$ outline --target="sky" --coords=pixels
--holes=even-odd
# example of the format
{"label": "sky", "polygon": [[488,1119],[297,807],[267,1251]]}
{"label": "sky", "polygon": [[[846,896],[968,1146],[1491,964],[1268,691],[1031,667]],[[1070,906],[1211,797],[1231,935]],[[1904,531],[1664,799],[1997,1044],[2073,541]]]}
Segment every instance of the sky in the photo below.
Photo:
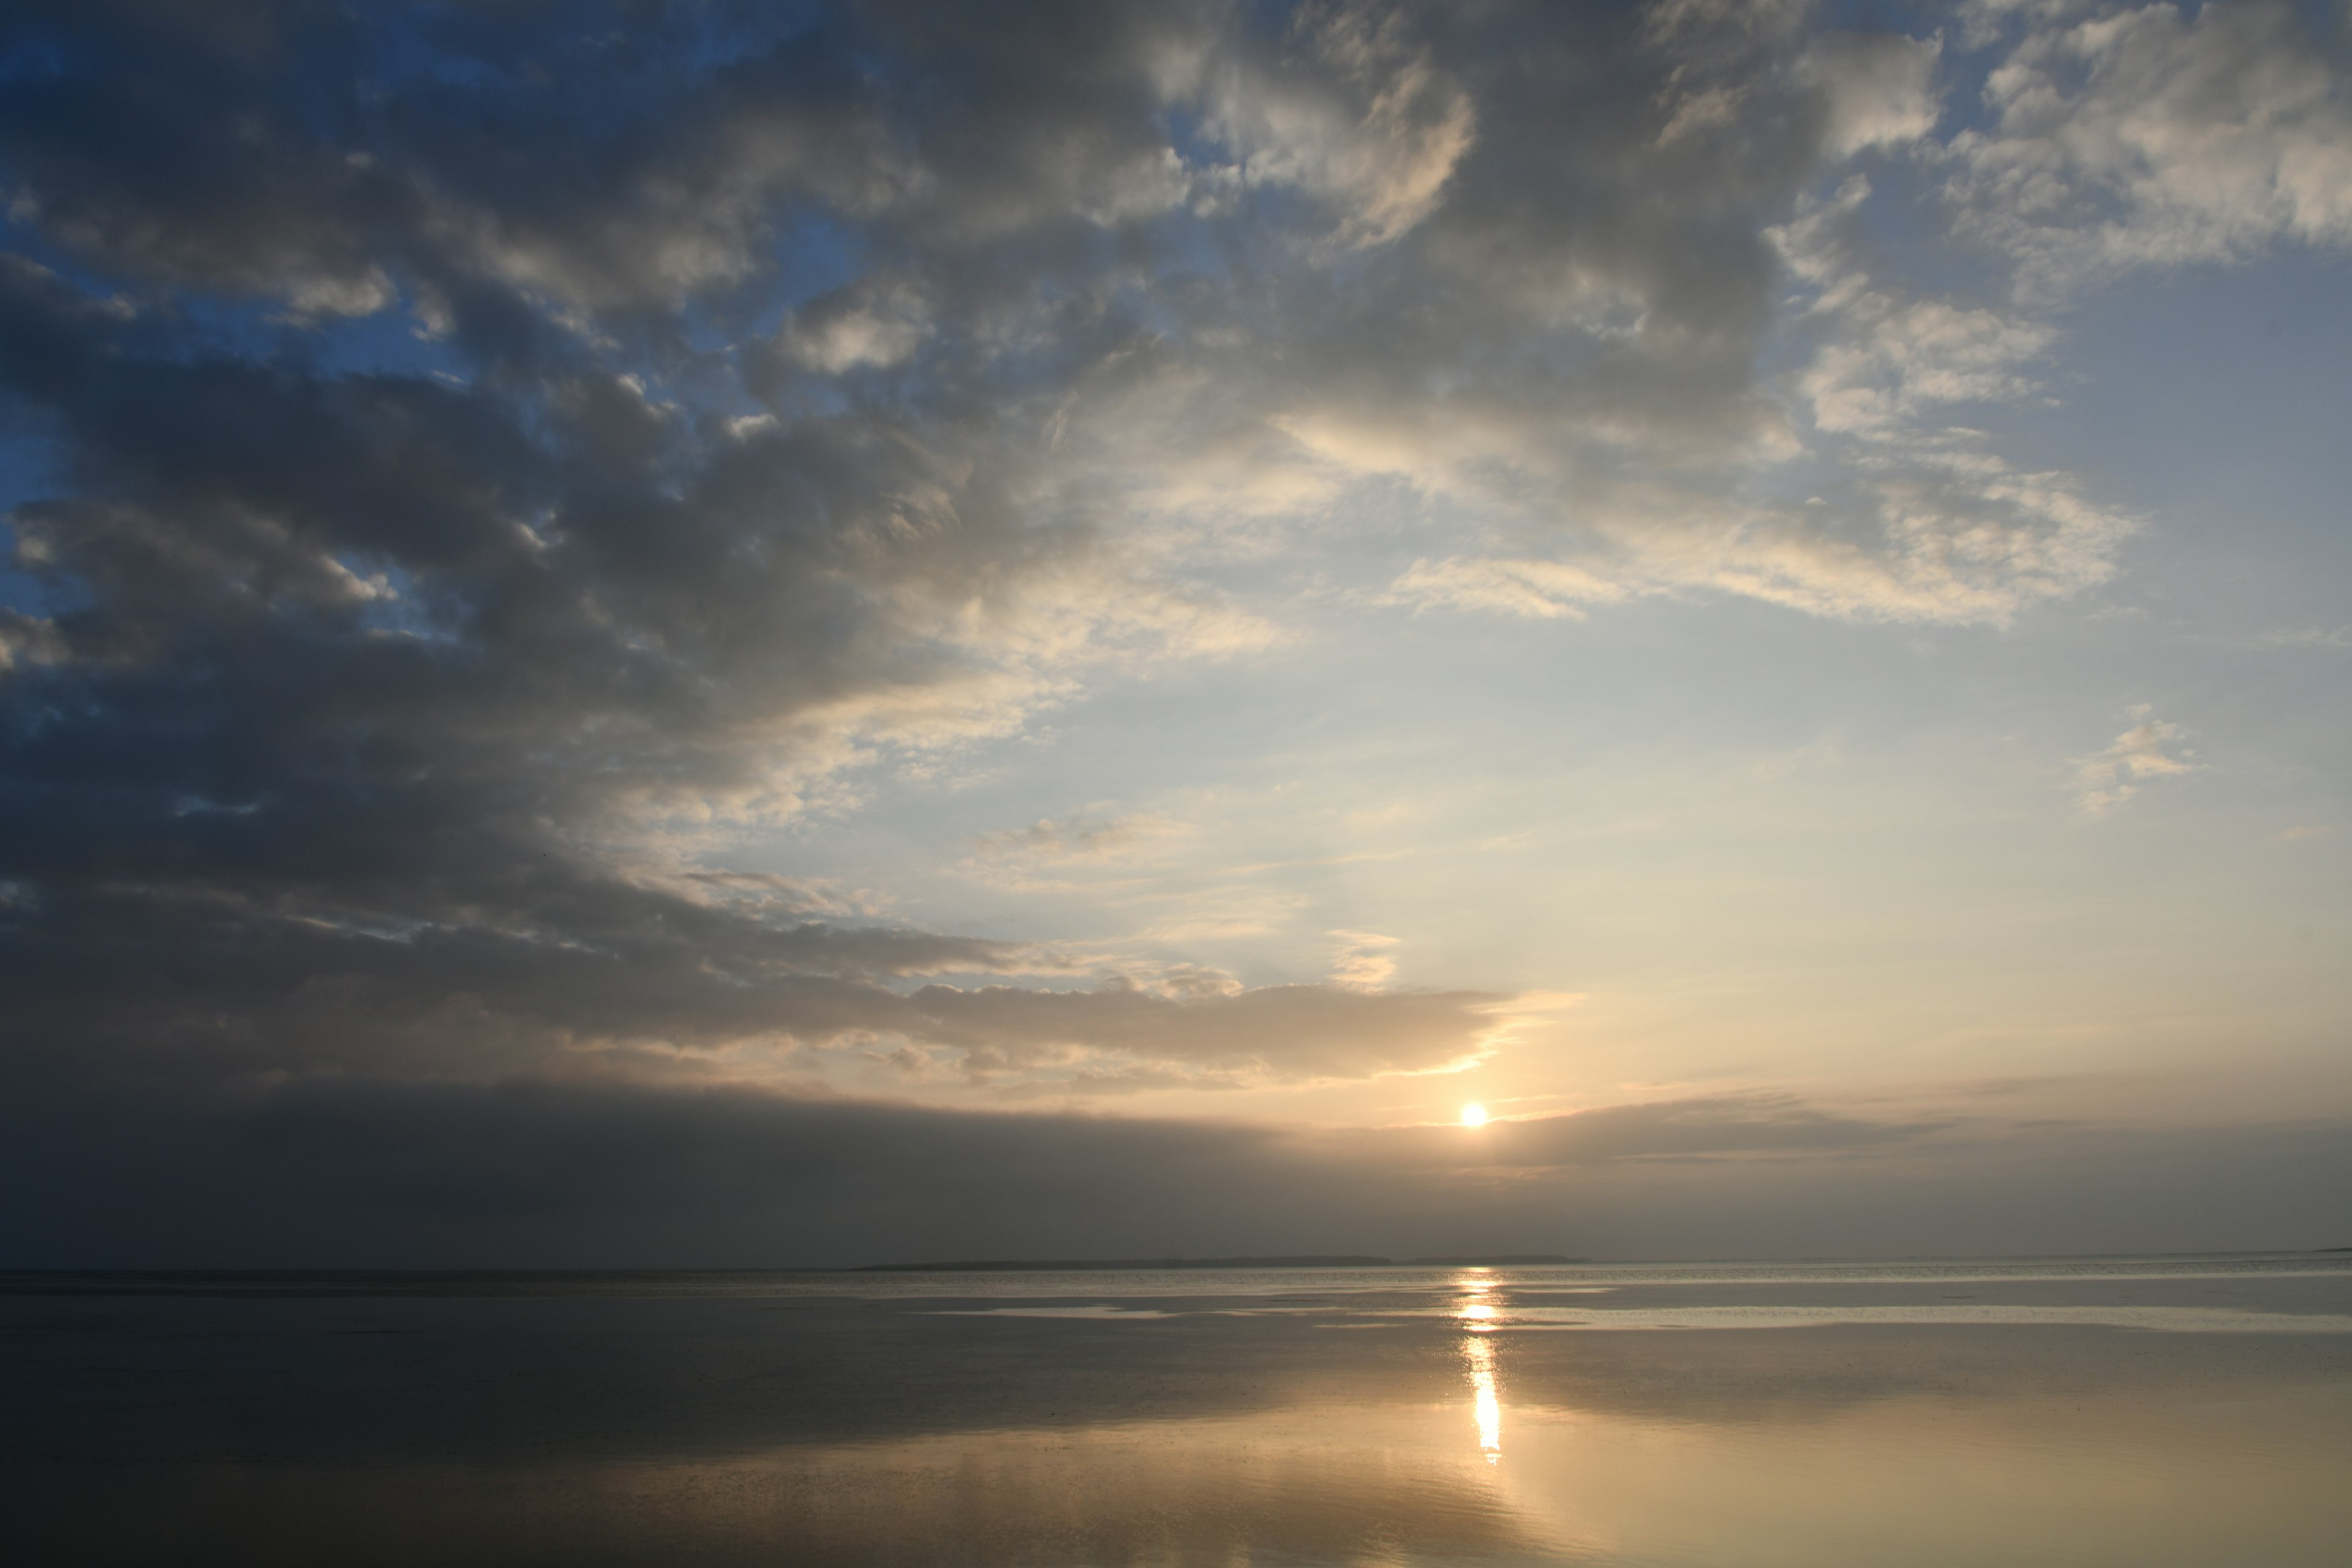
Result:
{"label": "sky", "polygon": [[0,1263],[19,1266],[807,1266],[949,1258],[1513,1251],[1664,1258],[2319,1247],[2352,1234],[2352,5],[2094,0],[923,4],[12,0],[0,34]]}

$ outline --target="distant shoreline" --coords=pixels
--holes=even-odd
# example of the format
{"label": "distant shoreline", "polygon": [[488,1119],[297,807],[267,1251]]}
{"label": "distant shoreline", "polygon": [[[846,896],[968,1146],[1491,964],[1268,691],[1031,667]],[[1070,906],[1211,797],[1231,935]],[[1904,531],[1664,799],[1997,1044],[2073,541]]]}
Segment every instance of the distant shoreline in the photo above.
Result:
{"label": "distant shoreline", "polygon": [[574,1280],[657,1280],[701,1278],[837,1276],[868,1274],[1263,1270],[1316,1268],[1399,1268],[1591,1267],[1649,1268],[1848,1266],[1865,1268],[2000,1264],[2103,1263],[2133,1260],[2352,1258],[2352,1247],[2193,1252],[1916,1255],[1845,1258],[1611,1258],[1549,1254],[1489,1254],[1391,1258],[1375,1255],[1300,1255],[1130,1258],[981,1259],[837,1265],[399,1266],[369,1268],[284,1266],[73,1266],[0,1264],[0,1295],[72,1293],[78,1284],[107,1295],[163,1287],[167,1294],[193,1284],[219,1289],[305,1284],[365,1288],[388,1286],[546,1284]]}
{"label": "distant shoreline", "polygon": [[1183,1258],[1107,1259],[1003,1259],[867,1264],[846,1272],[922,1272],[929,1273],[1266,1269],[1332,1268],[1531,1267],[1590,1264],[1595,1259],[1549,1254],[1500,1254],[1477,1256],[1396,1258],[1369,1255],[1311,1255],[1187,1258]]}

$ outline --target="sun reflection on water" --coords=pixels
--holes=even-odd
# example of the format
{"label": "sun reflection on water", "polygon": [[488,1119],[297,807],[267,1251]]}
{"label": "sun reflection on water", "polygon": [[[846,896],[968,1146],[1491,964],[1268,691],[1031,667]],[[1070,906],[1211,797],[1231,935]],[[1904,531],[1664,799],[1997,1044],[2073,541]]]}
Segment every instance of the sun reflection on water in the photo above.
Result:
{"label": "sun reflection on water", "polygon": [[1491,1275],[1482,1269],[1465,1274],[1455,1282],[1462,1294],[1454,1311],[1465,1331],[1463,1349],[1473,1389],[1473,1410],[1481,1452],[1489,1464],[1499,1462],[1501,1410],[1495,1371],[1494,1342],[1486,1337],[1495,1325],[1496,1308],[1488,1298],[1495,1289]]}
{"label": "sun reflection on water", "polygon": [[1474,1391],[1474,1413],[1481,1451],[1489,1464],[1499,1462],[1501,1411],[1496,1377],[1493,1342],[1481,1336],[1465,1339],[1465,1351]]}

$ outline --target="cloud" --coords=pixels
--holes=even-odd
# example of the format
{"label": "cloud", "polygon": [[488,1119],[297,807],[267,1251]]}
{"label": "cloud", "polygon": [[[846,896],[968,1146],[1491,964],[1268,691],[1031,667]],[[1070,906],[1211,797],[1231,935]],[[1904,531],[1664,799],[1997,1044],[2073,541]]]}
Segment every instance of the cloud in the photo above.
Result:
{"label": "cloud", "polygon": [[1339,216],[1332,242],[1349,247],[1390,244],[1429,216],[1475,136],[1476,115],[1470,95],[1414,36],[1409,11],[1352,0],[1343,4],[1302,5],[1291,29],[1316,68],[1271,70],[1241,60],[1211,68],[1206,128],[1236,158],[1241,183],[1293,186],[1328,205]]}
{"label": "cloud", "polygon": [[1390,586],[1387,597],[1391,602],[1419,607],[1444,606],[1472,610],[1493,610],[1538,618],[1584,617],[1588,604],[1620,600],[1629,595],[1625,585],[1566,563],[1536,560],[1520,561],[1455,559],[1438,562],[1418,562]]}
{"label": "cloud", "polygon": [[1142,1072],[1154,1086],[1186,1080],[1214,1088],[1440,1071],[1485,1057],[1507,1026],[1496,1016],[1508,999],[1482,992],[1371,992],[1349,984],[1294,984],[1175,995],[1158,994],[1129,981],[1116,981],[1087,993],[992,985],[973,991],[928,985],[908,997],[908,1009],[922,1035],[961,1053],[958,1070],[984,1079],[1024,1073],[1041,1087],[1112,1087],[1123,1076]]}
{"label": "cloud", "polygon": [[1948,193],[1966,229],[2014,255],[2029,287],[2052,289],[2101,270],[2236,259],[2278,239],[2339,245],[2352,238],[2352,104],[2338,59],[2315,43],[2293,6],[2250,0],[2187,9],[2168,4],[2037,16],[1986,82],[1992,127],[1955,138]]}
{"label": "cloud", "polygon": [[1939,37],[1919,39],[1891,35],[1832,35],[1815,42],[1801,61],[1801,74],[1818,84],[1825,101],[1824,151],[1832,158],[1849,158],[1862,151],[1916,142],[1934,129],[1941,110],[1934,79],[1942,44]]}
{"label": "cloud", "polygon": [[64,643],[53,620],[11,609],[0,612],[0,676],[21,665],[35,665],[54,662],[64,655]]}
{"label": "cloud", "polygon": [[2263,635],[2260,640],[2262,647],[2334,650],[2352,648],[2352,624],[2329,628],[2315,626],[2280,629]]}
{"label": "cloud", "polygon": [[[1280,310],[1279,294],[1234,346],[1184,356],[1163,339],[1085,419],[1121,491],[1185,507],[1276,517],[1309,515],[1402,487],[1485,536],[1417,563],[1391,590],[1396,602],[1564,617],[1592,602],[1684,588],[1754,595],[1819,615],[1995,622],[2105,580],[2130,525],[2063,473],[2016,474],[1981,436],[1948,426],[1953,405],[2030,396],[2054,330],[2015,307],[1919,294],[1870,275],[1860,238],[1840,228],[1871,193],[1864,179],[1823,204],[1816,183],[1857,149],[1927,138],[1935,126],[1935,39],[1794,36],[1748,16],[1691,8],[1629,37],[1565,31],[1497,54],[1469,26],[1431,27],[1432,53],[1476,100],[1483,133],[1392,260],[1356,286],[1357,310]],[[1800,465],[1841,475],[1811,509],[1770,500]],[[1758,372],[1775,333],[1792,331],[1812,355],[1777,384]],[[1517,75],[1541,67],[1580,82],[1579,95],[1538,97]],[[1784,265],[1812,297],[1793,323],[1777,314]],[[1286,344],[1279,376],[1246,351],[1272,330]],[[1601,80],[1567,54],[1578,42],[1627,74]],[[1129,418],[1150,430],[1149,456],[1107,436]],[[1172,449],[1187,458],[1172,490],[1151,470]]]}
{"label": "cloud", "polygon": [[0,1251],[25,1266],[484,1267],[810,1265],[970,1257],[1204,1256],[1338,1250],[1412,1256],[1474,1247],[1619,1258],[1954,1254],[2320,1245],[2336,1215],[2322,1200],[2352,1174],[2352,1139],[2336,1123],[2094,1131],[2022,1121],[1962,1128],[1864,1115],[1766,1096],[1613,1107],[1530,1122],[1304,1133],[1233,1123],[1028,1112],[977,1114],[727,1089],[532,1083],[474,1084],[345,1076],[192,1092],[113,1082],[50,1100],[38,1116],[17,1096],[0,1101]]}
{"label": "cloud", "polygon": [[[73,266],[12,265],[0,287],[0,379],[43,431],[58,482],[13,514],[16,567],[45,585],[41,609],[10,609],[6,809],[41,825],[4,869],[40,893],[40,920],[13,929],[20,969],[75,975],[93,1004],[43,987],[45,1028],[114,1040],[205,1039],[228,1069],[346,1060],[673,1072],[696,1055],[871,1036],[1014,1064],[1098,1050],[1135,1070],[1204,1070],[1195,1016],[1297,1011],[1300,1042],[1235,1045],[1218,1073],[1417,1070],[1475,1049],[1471,1005],[1281,989],[1177,1007],[1111,993],[950,994],[921,1016],[888,983],[919,973],[1068,973],[1039,947],[883,927],[715,879],[736,834],[851,797],[861,769],[917,768],[1069,699],[1095,668],[1253,654],[1286,634],[1186,572],[1202,509],[1290,518],[1383,478],[1557,521],[1546,488],[1584,486],[1593,565],[1441,555],[1398,583],[1400,600],[1554,613],[1696,583],[1842,613],[1887,595],[1870,547],[1835,544],[1798,512],[1690,521],[1687,489],[1647,499],[1612,469],[1747,450],[1770,420],[1741,368],[1769,322],[1772,257],[1755,234],[1825,155],[1820,132],[1662,153],[1655,93],[1684,67],[1751,76],[1792,39],[1693,14],[1664,32],[1598,15],[1507,52],[1473,18],[1319,6],[1267,33],[1213,7],[1034,7],[987,24],[914,5],[807,24],[748,20],[710,57],[682,11],[614,13],[630,48],[603,48],[530,4],[495,16],[257,5],[237,28],[77,5],[22,14],[45,42],[0,125],[17,232]],[[194,306],[235,316],[240,302],[316,342],[383,315],[415,346],[362,369],[184,326]],[[1797,92],[1878,103],[1921,51],[1830,41]],[[991,848],[1077,863],[1132,851],[1164,824],[1043,823]],[[1278,241],[1260,292],[1221,288],[1184,258],[1201,240],[1264,234]],[[132,980],[121,931],[229,957],[203,977]],[[1913,575],[1952,571],[1940,526],[1914,506],[1898,530]],[[1985,575],[2020,573],[2021,552],[1979,528]],[[1370,1041],[1352,1066],[1324,1018],[1361,1015]],[[1375,250],[1386,269],[1335,293],[1328,269]],[[1179,148],[1164,115],[1182,110],[1201,131]]]}
{"label": "cloud", "polygon": [[1397,965],[1392,951],[1399,943],[1396,938],[1373,932],[1337,931],[1328,933],[1339,942],[1331,979],[1333,984],[1353,990],[1378,992],[1392,978]]}
{"label": "cloud", "polygon": [[2040,323],[1982,308],[1965,308],[1942,300],[1895,298],[1874,290],[1842,304],[1843,337],[1824,346],[1797,380],[1819,430],[1879,437],[1913,421],[1932,405],[1948,403],[2014,401],[2037,389],[2022,368],[2042,354],[2053,342],[2053,331]]}
{"label": "cloud", "polygon": [[1828,1111],[1785,1096],[1755,1095],[1634,1104],[1493,1123],[1475,1158],[1498,1165],[1557,1167],[1626,1160],[1687,1159],[1830,1152],[1898,1144],[1937,1132],[1948,1124],[1930,1120],[1874,1120]]}
{"label": "cloud", "polygon": [[[1147,1082],[1220,1087],[1436,1070],[1486,1055],[1508,1028],[1504,998],[1482,993],[1372,993],[1318,984],[1250,988],[1181,966],[1150,982],[1118,976],[1092,989],[931,984],[908,990],[894,982],[933,975],[1068,975],[1095,966],[1033,945],[795,918],[791,909],[689,901],[656,889],[626,887],[572,867],[547,866],[497,914],[393,910],[355,875],[341,905],[259,886],[79,887],[53,877],[26,878],[0,916],[0,965],[16,1002],[7,1029],[16,1056],[66,1073],[229,1079],[257,1072],[404,1072],[480,1080],[520,1075],[627,1077],[661,1081],[803,1082],[841,1053],[912,1052],[898,1060],[1008,1091],[1119,1092]],[[258,814],[189,808],[180,820],[243,837]],[[183,953],[186,964],[134,973],[118,955],[140,951]]]}
{"label": "cloud", "polygon": [[2079,804],[2086,816],[2104,816],[2136,797],[2146,781],[2194,772],[2203,765],[2189,760],[2197,754],[2183,744],[2187,732],[2179,725],[2154,719],[2148,705],[2137,705],[2128,711],[2139,722],[2117,736],[2105,750],[2079,763],[2076,773]]}
{"label": "cloud", "polygon": [[[1394,991],[1380,944],[1352,934],[1331,978],[1242,987],[1181,950],[1279,931],[1306,911],[1283,891],[1211,889],[1143,934],[1154,958],[939,929],[743,853],[745,837],[854,811],[879,775],[933,776],[1119,680],[1207,659],[1248,660],[1312,633],[1303,602],[1570,618],[1648,595],[1742,595],[1818,616],[1997,624],[2107,579],[2132,524],[2074,477],[2022,465],[1951,422],[1965,405],[2038,395],[2053,333],[2032,290],[1912,288],[1872,249],[1853,158],[1905,156],[1940,172],[1955,219],[2031,279],[2345,237],[2338,77],[2276,7],[2040,12],[2009,20],[1987,128],[1937,141],[1948,43],[1821,33],[1805,5],[1235,7],[1213,3],[744,8],[530,1],[483,8],[35,0],[10,9],[1,123],[0,402],[26,443],[0,624],[0,942],[11,1068],[52,1100],[120,1079],[211,1094],[274,1080],[514,1085],[526,1111],[585,1085],[821,1084],[901,1070],[1013,1096],[1443,1071],[1499,1047],[1519,1000],[1479,991]],[[1075,813],[986,839],[989,858],[1105,866],[1176,831],[1159,817]],[[2088,810],[2187,763],[2153,721],[2083,766]],[[1396,548],[1350,586],[1329,573],[1390,517]]]}
{"label": "cloud", "polygon": [[1106,862],[1128,859],[1153,845],[1191,833],[1191,826],[1159,814],[1139,813],[1112,817],[1080,816],[1061,819],[1041,819],[1024,827],[986,835],[978,842],[984,854],[1060,864]]}
{"label": "cloud", "polygon": [[1620,524],[1573,563],[1538,560],[1468,558],[1417,563],[1392,583],[1381,601],[1422,609],[1440,606],[1541,618],[1583,618],[1592,605],[1654,595],[1732,594],[1826,616],[1907,621],[2006,624],[2027,605],[2076,593],[2114,574],[2116,549],[2137,530],[2136,521],[2086,500],[2071,475],[2018,471],[1989,452],[1908,441],[1876,451],[1827,497],[1804,502],[1652,494],[1625,500],[1635,523]]}
{"label": "cloud", "polygon": [[829,375],[864,367],[889,367],[909,359],[935,331],[920,293],[890,280],[869,279],[798,310],[781,334],[785,353],[809,370]]}

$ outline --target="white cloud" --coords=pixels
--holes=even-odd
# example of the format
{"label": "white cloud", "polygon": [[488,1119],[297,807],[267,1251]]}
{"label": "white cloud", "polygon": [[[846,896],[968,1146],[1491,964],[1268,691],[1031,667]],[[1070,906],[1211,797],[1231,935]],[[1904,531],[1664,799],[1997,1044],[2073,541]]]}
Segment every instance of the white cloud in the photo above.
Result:
{"label": "white cloud", "polygon": [[2145,781],[2179,775],[2197,770],[2200,765],[2189,760],[2196,753],[2183,744],[2187,732],[2179,725],[2154,719],[2149,705],[2137,705],[2128,712],[2138,722],[2115,738],[2104,751],[2079,763],[2076,773],[2079,804],[2086,814],[2096,818],[2108,814],[2136,797]]}
{"label": "white cloud", "polygon": [[2064,596],[2109,579],[2136,520],[2097,501],[2074,475],[2016,469],[1980,431],[1948,423],[1955,404],[2013,404],[2042,395],[2036,364],[2059,343],[2056,329],[2024,308],[1926,296],[1873,276],[1858,215],[1874,195],[1867,180],[1852,176],[1828,199],[1810,202],[1768,234],[1800,288],[1790,325],[1816,341],[1811,356],[1783,380],[1789,400],[1811,416],[1807,457],[1842,471],[1841,482],[1801,510],[1777,507],[1749,521],[1718,565],[1722,584],[1821,613],[2002,624],[2030,604]]}
{"label": "white cloud", "polygon": [[1842,511],[1865,527],[1861,541],[1827,528],[1798,509],[1781,508],[1727,521],[1715,537],[1713,551],[1684,565],[1682,579],[1822,615],[1906,621],[2003,624],[2030,604],[2072,594],[2110,576],[2116,545],[2133,531],[2130,520],[2085,501],[2064,475],[2018,472],[1990,455],[1914,453],[1864,475]]}
{"label": "white cloud", "polygon": [[0,675],[19,668],[62,662],[68,656],[67,643],[53,620],[27,615],[15,608],[0,607]]}
{"label": "white cloud", "polygon": [[1906,447],[1885,443],[1847,458],[1850,469],[1832,499],[1817,497],[1801,505],[1725,497],[1693,487],[1629,487],[1595,496],[1581,518],[1601,546],[1569,563],[1522,557],[1460,557],[1417,563],[1391,584],[1381,602],[1420,609],[1440,606],[1538,618],[1580,618],[1594,605],[1645,595],[1705,591],[1738,595],[1828,617],[2003,625],[2030,605],[2071,595],[2110,577],[2117,549],[2137,526],[2131,518],[2087,500],[2070,475],[2017,470],[1977,444],[1935,445],[1916,439]]}
{"label": "white cloud", "polygon": [[899,293],[869,303],[812,319],[796,319],[784,327],[779,338],[790,356],[808,368],[830,374],[866,366],[887,367],[910,358],[931,334],[932,325],[923,317],[918,301]]}
{"label": "white cloud", "polygon": [[1237,62],[1216,73],[1210,96],[1208,130],[1240,159],[1244,180],[1298,187],[1345,213],[1337,235],[1344,247],[1391,243],[1427,216],[1476,136],[1473,100],[1412,38],[1406,13],[1359,2],[1304,9],[1299,30],[1321,72],[1276,72]]}
{"label": "white cloud", "polygon": [[1459,558],[1418,562],[1392,584],[1383,601],[1420,608],[1441,606],[1468,610],[1486,610],[1538,618],[1583,618],[1588,605],[1617,601],[1628,597],[1628,588],[1581,568],[1550,561]]}
{"label": "white cloud", "polygon": [[1397,938],[1374,932],[1341,930],[1328,933],[1339,942],[1330,976],[1331,984],[1351,990],[1378,993],[1393,976],[1397,966],[1393,950],[1400,942]]}
{"label": "white cloud", "polygon": [[1796,382],[1822,431],[1882,437],[1937,404],[2016,399],[2035,391],[2037,383],[2021,368],[2046,352],[2056,335],[2048,326],[1990,309],[1915,299],[1875,289],[1851,299],[1839,312],[1843,333],[1820,350]]}
{"label": "white cloud", "polygon": [[1954,139],[1949,153],[1958,166],[1947,187],[1965,229],[2000,245],[2018,259],[2029,287],[2056,288],[2099,268],[2237,259],[2281,238],[2333,246],[2352,242],[2352,101],[2340,64],[2305,37],[2290,6],[2269,3],[2210,4],[2189,15],[2173,5],[2147,5],[2031,29],[1990,78],[1985,95],[1996,124]]}
{"label": "white cloud", "polygon": [[285,289],[289,317],[299,322],[323,317],[364,317],[388,307],[398,298],[398,289],[380,267],[371,266],[354,276],[315,275],[295,279]]}

